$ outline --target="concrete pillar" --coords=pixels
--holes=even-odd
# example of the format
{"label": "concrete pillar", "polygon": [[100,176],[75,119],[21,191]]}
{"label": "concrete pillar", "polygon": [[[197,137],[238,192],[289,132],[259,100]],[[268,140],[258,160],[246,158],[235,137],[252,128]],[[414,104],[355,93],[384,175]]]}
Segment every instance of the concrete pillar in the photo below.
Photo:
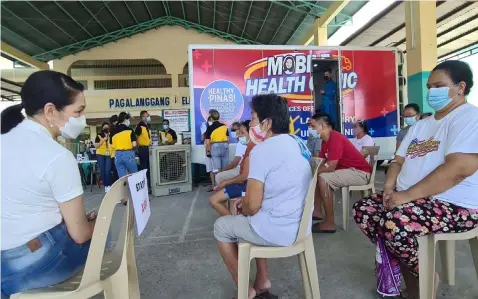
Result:
{"label": "concrete pillar", "polygon": [[328,43],[327,26],[318,26],[314,32],[314,39],[313,41],[315,46],[326,46]]}
{"label": "concrete pillar", "polygon": [[437,14],[435,1],[405,1],[406,39],[406,50],[408,86],[408,103],[415,103],[419,105],[422,111],[428,112],[432,112],[426,101],[427,90],[426,85],[430,72],[437,65],[437,26],[436,22]]}

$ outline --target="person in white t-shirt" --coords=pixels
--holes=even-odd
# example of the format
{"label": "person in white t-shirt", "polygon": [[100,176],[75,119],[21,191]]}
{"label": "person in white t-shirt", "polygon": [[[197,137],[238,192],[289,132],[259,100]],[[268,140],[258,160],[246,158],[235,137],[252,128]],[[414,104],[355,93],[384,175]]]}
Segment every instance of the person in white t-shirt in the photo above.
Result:
{"label": "person in white t-shirt", "polygon": [[375,144],[371,136],[369,135],[369,131],[367,123],[363,120],[358,120],[354,125],[354,138],[350,139],[350,141],[354,146],[363,156],[367,158],[368,154],[368,152],[363,150],[363,147],[368,146],[374,146]]}
{"label": "person in white t-shirt", "polygon": [[[250,154],[250,166],[245,197],[236,200],[235,205],[242,214],[231,216],[220,217],[214,224],[214,235],[218,242],[219,250],[233,279],[237,284],[238,250],[237,244],[238,240],[244,240],[260,246],[289,246],[296,241],[305,203],[305,199],[312,177],[310,163],[310,152],[303,141],[294,136],[289,134],[289,114],[287,100],[274,94],[257,95],[251,100],[252,112],[251,130],[256,135],[264,137],[264,141],[253,148]],[[271,298],[270,289],[271,285],[267,272],[267,263],[265,259],[256,259],[257,269],[255,284],[249,287],[248,297],[251,299],[257,296],[261,298]]]}
{"label": "person in white t-shirt", "polygon": [[231,125],[231,129],[230,136],[231,140],[235,139],[239,142],[236,143],[235,156],[233,160],[225,167],[218,172],[215,176],[216,186],[222,182],[230,179],[238,175],[240,168],[240,163],[245,153],[247,145],[240,142],[239,139],[240,137],[244,137],[239,130],[241,123],[235,122]]}
{"label": "person in white t-shirt", "polygon": [[427,85],[428,89],[427,100],[429,106],[436,111],[434,115],[418,122],[411,127],[401,144],[389,169],[385,183],[383,192],[365,198],[354,205],[354,217],[361,230],[375,243],[377,238],[382,238],[386,247],[400,262],[407,288],[409,298],[418,298],[418,237],[433,234],[466,232],[478,226],[478,108],[466,102],[466,98],[473,85],[473,77],[471,69],[465,62],[449,60],[438,64],[430,74]]}
{"label": "person in white t-shirt", "polygon": [[[70,77],[54,71],[40,71],[32,74],[22,86],[21,95],[22,103],[8,108],[1,113],[1,168],[2,172],[1,183],[2,188],[1,201],[1,265],[2,269],[1,282],[2,297],[32,289],[46,287],[65,281],[79,271],[86,261],[95,222],[95,214],[85,215],[83,196],[83,189],[76,159],[71,152],[59,144],[56,140],[60,135],[68,139],[76,139],[83,131],[86,125],[84,112],[86,104],[82,84],[75,81]],[[24,108],[27,119],[22,114]]]}

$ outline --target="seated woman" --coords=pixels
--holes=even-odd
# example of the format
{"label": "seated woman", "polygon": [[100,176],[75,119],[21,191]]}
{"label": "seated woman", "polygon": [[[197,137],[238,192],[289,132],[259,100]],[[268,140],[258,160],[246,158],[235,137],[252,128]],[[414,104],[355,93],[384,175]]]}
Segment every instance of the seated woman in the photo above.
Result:
{"label": "seated woman", "polygon": [[[63,282],[78,272],[86,261],[95,222],[95,214],[85,215],[82,184],[76,159],[71,152],[55,141],[60,135],[68,139],[76,139],[83,131],[86,126],[84,111],[86,105],[82,85],[64,74],[52,71],[40,71],[32,74],[26,81],[21,90],[22,104],[9,107],[1,113],[1,134],[2,168],[1,221],[2,230],[1,239],[1,288],[2,298],[30,289],[46,287]],[[21,113],[25,108],[26,120]]]}
{"label": "seated woman", "polygon": [[[237,285],[238,271],[238,240],[244,240],[260,246],[291,246],[296,240],[305,203],[305,199],[312,177],[309,161],[310,153],[303,142],[294,136],[289,135],[289,113],[286,99],[273,94],[255,96],[251,102],[253,118],[251,122],[251,140],[257,135],[265,137],[264,141],[254,147],[250,154],[250,167],[245,198],[238,199],[235,204],[242,209],[242,215],[220,217],[214,224],[214,235],[218,242],[219,250],[233,279]],[[267,272],[267,263],[265,259],[256,259],[257,269],[255,284],[249,288],[249,299],[257,296],[261,298],[278,298],[270,294],[269,290],[271,286]]]}
{"label": "seated woman", "polygon": [[432,234],[466,232],[475,228],[478,224],[478,159],[478,108],[466,102],[465,96],[469,94],[473,83],[472,71],[465,62],[449,60],[438,64],[431,73],[427,84],[428,90],[427,101],[429,106],[436,111],[435,115],[419,122],[412,126],[401,144],[389,169],[383,192],[365,198],[354,205],[354,218],[359,227],[374,244],[377,238],[382,238],[386,247],[400,262],[409,298],[418,298],[418,237]]}
{"label": "seated woman", "polygon": [[[241,123],[237,135],[241,144],[247,146],[240,165],[240,170],[238,175],[228,180],[224,180],[219,183],[216,188],[216,192],[209,198],[211,206],[222,216],[231,215],[231,213],[225,206],[226,201],[238,198],[246,191],[246,183],[249,172],[249,154],[256,144],[255,142],[250,142],[249,135],[249,125],[250,121],[247,120]],[[257,123],[257,119],[253,119],[253,123]]]}
{"label": "seated woman", "polygon": [[354,146],[363,156],[367,158],[368,154],[368,152],[363,149],[363,147],[368,146],[374,146],[375,144],[372,138],[369,134],[369,130],[366,121],[362,120],[358,120],[354,125],[354,138],[350,139],[351,142]]}
{"label": "seated woman", "polygon": [[[217,185],[226,180],[231,179],[239,175],[240,171],[240,164],[242,160],[246,150],[247,145],[237,141],[236,145],[234,159],[225,167],[219,170],[219,171],[215,176],[216,183]],[[243,136],[240,131],[241,123],[235,122],[231,125],[230,140],[235,142],[241,136]]]}

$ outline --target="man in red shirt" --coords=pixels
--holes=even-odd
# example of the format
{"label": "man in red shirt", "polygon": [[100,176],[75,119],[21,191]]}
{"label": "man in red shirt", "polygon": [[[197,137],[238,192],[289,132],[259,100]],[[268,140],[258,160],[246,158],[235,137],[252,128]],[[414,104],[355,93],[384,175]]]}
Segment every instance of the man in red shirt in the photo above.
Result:
{"label": "man in red shirt", "polygon": [[342,187],[349,186],[364,185],[368,183],[372,170],[365,158],[345,136],[338,132],[333,130],[333,126],[329,115],[325,113],[317,113],[312,116],[311,123],[311,127],[316,130],[322,140],[321,150],[319,156],[325,160],[321,165],[318,170],[319,177],[316,190],[313,217],[314,221],[323,219],[322,204],[325,210],[325,218],[323,222],[314,224],[311,230],[315,233],[334,233],[336,229],[334,218],[334,209],[333,194],[335,190]]}

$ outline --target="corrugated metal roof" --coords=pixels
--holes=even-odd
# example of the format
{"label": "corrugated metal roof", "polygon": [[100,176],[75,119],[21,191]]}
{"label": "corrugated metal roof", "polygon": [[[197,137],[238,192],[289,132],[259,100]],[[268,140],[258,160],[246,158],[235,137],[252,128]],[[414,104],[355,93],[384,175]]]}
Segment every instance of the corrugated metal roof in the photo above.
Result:
{"label": "corrugated metal roof", "polygon": [[[478,2],[472,1],[437,1],[437,34],[438,56],[442,57],[471,46],[478,43]],[[366,46],[393,46],[405,51],[406,47],[405,39],[406,35],[405,30],[405,5],[404,1],[397,1],[380,15],[369,23],[343,43],[343,45]]]}
{"label": "corrugated metal roof", "polygon": [[[176,25],[210,34],[242,44],[294,44],[301,40],[315,20],[326,11],[330,1],[278,1],[271,0],[267,1],[7,1],[1,1],[1,40],[41,61],[47,61],[59,58],[161,26]],[[366,3],[365,1],[351,1],[329,26],[328,34],[332,34]]]}

